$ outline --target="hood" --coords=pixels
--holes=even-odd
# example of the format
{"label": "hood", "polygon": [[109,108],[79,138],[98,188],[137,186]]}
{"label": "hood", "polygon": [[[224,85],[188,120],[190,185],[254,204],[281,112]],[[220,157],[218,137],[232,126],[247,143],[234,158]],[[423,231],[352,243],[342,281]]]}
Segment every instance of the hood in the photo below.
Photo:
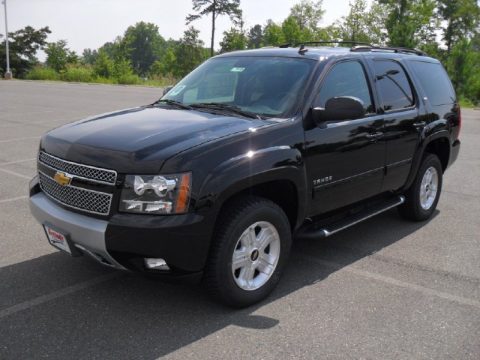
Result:
{"label": "hood", "polygon": [[114,169],[121,173],[155,173],[159,171],[164,161],[180,152],[202,144],[211,141],[236,133],[246,131],[250,128],[257,128],[266,124],[263,120],[248,119],[214,114],[204,112],[188,110],[181,110],[149,106],[130,109],[97,116],[62,126],[51,131],[44,135],[41,142],[41,148],[48,153],[61,158],[75,162],[106,168]]}

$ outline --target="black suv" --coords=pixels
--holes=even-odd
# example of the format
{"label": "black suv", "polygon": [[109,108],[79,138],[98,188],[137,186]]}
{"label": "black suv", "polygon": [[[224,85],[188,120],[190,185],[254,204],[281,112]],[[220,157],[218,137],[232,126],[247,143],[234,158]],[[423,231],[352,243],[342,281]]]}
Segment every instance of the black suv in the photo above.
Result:
{"label": "black suv", "polygon": [[270,48],[224,54],[206,61],[153,104],[93,117],[54,129],[42,137],[38,157],[38,175],[31,181],[30,204],[32,213],[43,226],[50,243],[74,256],[86,253],[105,266],[173,277],[199,275],[214,297],[232,306],[248,306],[267,296],[277,284],[288,257],[293,238],[323,238],[396,206],[401,215],[415,221],[427,221],[436,207],[442,187],[442,174],[459,156],[461,115],[453,88],[440,62],[416,50],[367,46],[343,47],[319,47],[314,44],[305,44],[300,47]]}

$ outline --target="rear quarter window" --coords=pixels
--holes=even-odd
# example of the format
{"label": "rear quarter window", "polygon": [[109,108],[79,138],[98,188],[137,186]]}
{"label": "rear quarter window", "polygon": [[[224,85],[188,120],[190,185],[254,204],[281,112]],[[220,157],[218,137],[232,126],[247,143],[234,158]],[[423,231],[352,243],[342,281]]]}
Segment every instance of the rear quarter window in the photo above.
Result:
{"label": "rear quarter window", "polygon": [[457,100],[451,83],[446,72],[441,64],[418,61],[411,61],[411,66],[415,74],[417,79],[424,91],[430,103],[435,106],[440,105],[452,104]]}

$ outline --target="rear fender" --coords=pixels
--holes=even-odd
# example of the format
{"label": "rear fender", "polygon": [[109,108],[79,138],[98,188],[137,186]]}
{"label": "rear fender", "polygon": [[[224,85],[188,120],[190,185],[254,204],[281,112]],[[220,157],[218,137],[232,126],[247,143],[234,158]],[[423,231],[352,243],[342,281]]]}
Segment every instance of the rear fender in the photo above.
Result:
{"label": "rear fender", "polygon": [[425,132],[423,134],[417,150],[415,153],[412,163],[412,166],[406,183],[402,190],[406,190],[411,186],[414,181],[423,159],[427,146],[432,142],[438,139],[444,138],[447,139],[450,145],[450,135],[448,130],[442,130],[434,133],[428,136],[425,136]]}

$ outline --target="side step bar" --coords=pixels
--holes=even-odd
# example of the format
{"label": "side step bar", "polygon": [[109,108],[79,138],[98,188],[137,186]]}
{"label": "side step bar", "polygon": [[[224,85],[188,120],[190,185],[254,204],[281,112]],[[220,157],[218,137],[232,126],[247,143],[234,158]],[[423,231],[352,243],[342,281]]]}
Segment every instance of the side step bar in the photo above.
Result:
{"label": "side step bar", "polygon": [[319,227],[314,224],[309,225],[308,227],[298,233],[296,237],[302,239],[308,240],[325,238],[341,231],[361,222],[400,205],[405,202],[405,196],[397,196],[374,206],[338,221]]}

